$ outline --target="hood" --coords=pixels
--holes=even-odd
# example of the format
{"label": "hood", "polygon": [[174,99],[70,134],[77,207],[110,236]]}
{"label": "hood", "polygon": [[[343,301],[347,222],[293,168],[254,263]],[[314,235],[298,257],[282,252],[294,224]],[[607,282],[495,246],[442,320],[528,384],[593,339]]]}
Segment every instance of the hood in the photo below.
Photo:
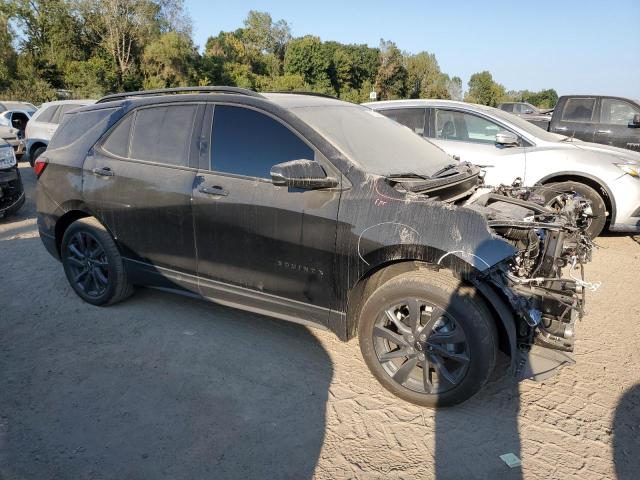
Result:
{"label": "hood", "polygon": [[640,163],[640,153],[636,152],[630,150],[612,146],[588,142],[574,141],[560,143],[566,143],[574,148],[584,151],[586,151],[601,155],[611,155],[615,157],[615,161],[619,162],[621,159],[629,162]]}

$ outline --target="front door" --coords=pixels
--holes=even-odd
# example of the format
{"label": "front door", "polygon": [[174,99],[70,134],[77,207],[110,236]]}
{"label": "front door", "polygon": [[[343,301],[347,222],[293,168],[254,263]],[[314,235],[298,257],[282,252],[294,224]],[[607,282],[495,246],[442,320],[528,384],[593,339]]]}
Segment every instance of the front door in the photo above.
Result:
{"label": "front door", "polygon": [[640,129],[631,124],[635,114],[640,114],[640,108],[624,100],[613,98],[602,98],[600,112],[599,121],[594,139],[595,142],[633,150],[640,151]]}
{"label": "front door", "polygon": [[502,146],[495,143],[496,134],[506,128],[485,117],[470,113],[455,110],[443,109],[435,109],[434,115],[435,119],[430,130],[431,141],[456,158],[481,166],[486,173],[485,178],[485,184],[492,186],[503,184],[512,184],[517,177],[525,181],[526,167],[526,148],[522,142],[517,146]]}
{"label": "front door", "polygon": [[[308,159],[321,162],[325,170],[333,168],[306,141],[279,120],[261,111],[231,105],[215,105],[210,108],[204,123],[205,135],[210,132],[210,155],[202,159],[193,193],[198,269],[202,296],[217,299],[231,288],[236,295],[246,295],[248,303],[258,298],[288,306],[294,303],[313,305],[320,317],[327,316],[335,297],[332,279],[334,266],[336,227],[340,189],[304,190],[272,185],[269,171],[274,164],[297,159]],[[214,126],[206,126],[212,117]]]}
{"label": "front door", "polygon": [[[190,166],[190,155],[198,147],[192,136],[194,125],[199,125],[198,116],[204,113],[204,107],[193,103],[142,108],[130,113],[122,119],[102,144],[95,148],[85,161],[83,175],[83,189],[85,201],[116,238],[124,257],[143,270],[159,277],[183,278],[197,294],[195,243],[194,239],[191,196],[197,168]],[[189,282],[190,277],[177,272],[192,274],[194,279]],[[155,283],[152,278],[145,280]]]}

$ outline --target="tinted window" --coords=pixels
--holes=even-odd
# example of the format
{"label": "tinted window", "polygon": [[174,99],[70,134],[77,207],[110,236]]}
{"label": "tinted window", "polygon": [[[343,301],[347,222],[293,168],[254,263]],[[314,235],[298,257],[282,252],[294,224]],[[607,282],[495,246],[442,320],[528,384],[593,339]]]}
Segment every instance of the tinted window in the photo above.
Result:
{"label": "tinted window", "polygon": [[593,98],[572,98],[567,100],[562,115],[562,120],[578,122],[591,122],[596,100]]}
{"label": "tinted window", "polygon": [[264,114],[245,108],[219,105],[214,108],[214,120],[213,125],[211,159],[212,170],[260,178],[270,178],[271,167],[276,164],[297,159],[305,159],[314,160],[313,150],[285,126]]}
{"label": "tinted window", "polygon": [[601,123],[616,125],[622,125],[627,126],[633,118],[635,114],[640,114],[640,109],[627,102],[620,100],[608,98],[603,98],[601,104]]}
{"label": "tinted window", "polygon": [[50,106],[45,109],[37,118],[36,121],[39,122],[50,123],[52,120],[58,109],[58,105],[53,105],[55,106]]}
{"label": "tinted window", "polygon": [[405,125],[419,135],[425,135],[425,115],[426,109],[422,108],[406,108],[404,109],[395,109],[381,110],[380,113],[403,125]]}
{"label": "tinted window", "polygon": [[173,105],[169,106],[156,107],[141,109],[137,111],[133,129],[130,151],[130,157],[135,159],[151,161],[173,165],[187,166],[191,135],[196,114],[197,105]]}
{"label": "tinted window", "polygon": [[497,124],[478,116],[456,111],[436,110],[436,138],[447,140],[456,140],[480,143],[494,143],[496,134],[503,129]]}
{"label": "tinted window", "polygon": [[500,107],[503,111],[512,112],[513,112],[514,106],[514,104],[501,104]]}
{"label": "tinted window", "polygon": [[96,132],[100,133],[107,129],[106,125],[108,124],[111,115],[115,113],[117,109],[110,108],[72,114],[67,116],[52,138],[49,144],[49,149],[53,149],[65,147],[75,142],[82,137],[94,138],[93,143],[96,139],[92,135]]}
{"label": "tinted window", "polygon": [[126,158],[129,156],[129,147],[130,131],[134,114],[131,114],[122,120],[111,133],[103,145],[103,148],[107,151],[115,155]]}
{"label": "tinted window", "polygon": [[75,109],[80,108],[85,105],[75,104],[62,104],[54,116],[52,120],[52,123],[60,124],[62,120],[64,115],[64,114],[70,111]]}

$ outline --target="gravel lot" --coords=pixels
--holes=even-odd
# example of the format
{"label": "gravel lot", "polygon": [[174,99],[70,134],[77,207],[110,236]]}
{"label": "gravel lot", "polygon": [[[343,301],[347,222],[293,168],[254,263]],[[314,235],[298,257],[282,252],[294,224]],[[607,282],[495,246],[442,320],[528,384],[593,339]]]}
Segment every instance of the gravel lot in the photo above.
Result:
{"label": "gravel lot", "polygon": [[[640,478],[640,253],[640,239],[628,236],[607,236],[598,240],[601,247],[587,271],[589,279],[603,281],[602,289],[589,296],[588,315],[579,325],[575,364],[544,383],[526,382],[516,385],[493,381],[484,392],[457,408],[437,412],[407,404],[391,396],[374,381],[360,357],[357,342],[341,343],[328,333],[161,292],[141,289],[131,300],[106,309],[83,303],[69,288],[60,265],[46,253],[37,236],[33,198],[34,176],[25,166],[22,170],[30,199],[17,216],[0,221],[0,479],[315,478],[556,478],[561,479]],[[522,459],[522,468],[509,469],[498,457],[510,451]]]}

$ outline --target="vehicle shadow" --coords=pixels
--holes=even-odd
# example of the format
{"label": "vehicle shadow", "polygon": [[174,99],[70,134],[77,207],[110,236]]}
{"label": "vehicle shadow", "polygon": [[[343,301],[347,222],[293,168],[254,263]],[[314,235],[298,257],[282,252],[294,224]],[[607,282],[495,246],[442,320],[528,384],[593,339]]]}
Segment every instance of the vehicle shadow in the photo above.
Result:
{"label": "vehicle shadow", "polygon": [[615,469],[618,480],[634,480],[640,478],[640,384],[636,384],[625,392],[618,404],[615,413],[613,425],[613,452]]}
{"label": "vehicle shadow", "polygon": [[[20,302],[2,295],[0,322],[0,364],[0,478],[312,478],[324,440],[326,403],[333,370],[329,356],[313,334],[305,327],[144,288],[127,302],[103,309],[85,304],[67,287],[61,267],[34,281],[31,287],[37,291],[40,283],[53,294],[46,301]],[[36,250],[38,238],[13,240],[15,251]],[[37,271],[37,263],[25,259],[11,267]],[[25,285],[12,285],[8,275],[9,289],[15,291]]]}

